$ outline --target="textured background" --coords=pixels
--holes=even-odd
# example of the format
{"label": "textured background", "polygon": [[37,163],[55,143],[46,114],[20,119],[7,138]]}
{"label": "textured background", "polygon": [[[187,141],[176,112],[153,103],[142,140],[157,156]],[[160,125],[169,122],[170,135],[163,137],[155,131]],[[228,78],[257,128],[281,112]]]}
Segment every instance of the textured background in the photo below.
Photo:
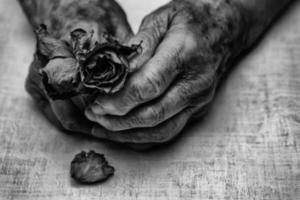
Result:
{"label": "textured background", "polygon": [[[16,1],[12,0],[0,0],[0,200],[25,199],[36,200],[40,199],[109,200],[187,200],[191,199],[204,200],[208,199],[275,200],[293,200],[300,199],[300,1],[297,1],[275,25],[251,53],[240,62],[223,83],[208,115],[193,126],[186,128],[181,137],[171,145],[145,153],[137,153],[120,146],[81,136],[62,133],[49,124],[35,108],[29,96],[25,93],[23,84],[34,49],[34,38],[27,21]],[[94,149],[105,154],[112,165],[116,166],[116,175],[104,184],[92,186],[81,186],[74,183],[69,177],[69,164],[74,155],[82,150]],[[158,0],[154,1],[138,0],[123,0],[121,3],[129,14],[129,19],[136,30],[143,15],[164,2]]]}

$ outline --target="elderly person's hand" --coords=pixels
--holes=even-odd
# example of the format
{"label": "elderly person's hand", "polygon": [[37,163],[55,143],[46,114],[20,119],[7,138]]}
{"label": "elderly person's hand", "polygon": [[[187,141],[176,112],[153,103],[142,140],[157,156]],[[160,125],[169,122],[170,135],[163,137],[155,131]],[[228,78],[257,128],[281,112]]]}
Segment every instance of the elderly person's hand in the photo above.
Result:
{"label": "elderly person's hand", "polygon": [[131,74],[123,89],[117,93],[109,96],[99,95],[92,104],[86,108],[87,104],[84,97],[80,96],[67,100],[52,100],[45,94],[39,70],[46,64],[37,53],[30,69],[26,84],[26,88],[49,119],[58,125],[68,130],[90,134],[96,137],[123,143],[136,144],[142,144],[141,148],[149,147],[146,143],[151,145],[168,141],[177,135],[191,118],[201,116],[213,98],[216,87],[223,74],[230,66],[231,61],[258,38],[277,14],[290,0],[284,0],[277,2],[270,0],[218,0],[214,1],[200,0],[174,0],[145,17],[137,35],[130,37],[132,33],[122,9],[113,0],[65,1],[61,0],[55,1],[19,0],[33,26],[39,23],[47,23],[50,32],[55,34],[58,39],[65,38],[65,34],[70,32],[77,19],[87,25],[95,25],[101,28],[100,32],[106,31],[122,42],[130,38],[128,45],[142,43],[142,53],[130,61]]}
{"label": "elderly person's hand", "polygon": [[[66,42],[73,28],[79,28],[83,25],[95,25],[91,28],[96,28],[100,34],[107,33],[115,37],[120,41],[125,41],[127,38],[132,36],[132,31],[127,21],[126,15],[120,6],[114,0],[80,0],[68,1],[60,0],[56,1],[48,0],[19,0],[22,7],[29,20],[30,24],[36,29],[40,23],[45,23],[48,27],[49,32],[55,35],[57,39],[65,38]],[[40,109],[46,116],[51,121],[58,126],[66,130],[90,134],[91,132],[93,123],[86,118],[83,113],[86,103],[81,96],[66,100],[52,100],[46,93],[42,82],[42,78],[40,71],[46,64],[42,57],[37,51],[31,64],[26,82],[26,89],[33,98]]]}
{"label": "elderly person's hand", "polygon": [[[136,36],[130,40],[128,44],[135,44],[142,40],[143,52],[130,63],[132,74],[126,84],[124,89],[118,93],[111,96],[100,96],[84,111],[88,119],[99,124],[93,127],[92,134],[98,137],[125,143],[160,143],[168,141],[176,136],[192,117],[201,115],[212,101],[217,84],[222,75],[230,65],[230,61],[252,44],[265,28],[275,14],[267,13],[259,22],[254,17],[258,17],[258,13],[251,13],[252,3],[249,10],[244,1],[219,0],[215,1],[199,0],[174,0],[145,17]],[[275,7],[271,0],[264,0],[261,4],[260,11],[272,4],[274,9],[272,12],[277,13],[283,5]]]}
{"label": "elderly person's hand", "polygon": [[[244,42],[236,43],[243,40],[243,34],[244,22],[238,7],[222,0],[218,5],[213,1],[208,3],[204,1],[173,1],[153,12],[144,19],[137,35],[129,41],[133,44],[142,40],[143,53],[134,59],[130,66],[133,73],[122,91],[112,96],[99,96],[91,106],[85,112],[86,116],[92,121],[96,122],[106,129],[112,131],[106,134],[106,138],[121,142],[144,143],[159,143],[168,141],[177,135],[192,116],[203,112],[208,105],[212,101],[217,83],[224,70],[228,60],[237,54],[243,48]],[[103,133],[102,127],[94,128],[94,134]]]}

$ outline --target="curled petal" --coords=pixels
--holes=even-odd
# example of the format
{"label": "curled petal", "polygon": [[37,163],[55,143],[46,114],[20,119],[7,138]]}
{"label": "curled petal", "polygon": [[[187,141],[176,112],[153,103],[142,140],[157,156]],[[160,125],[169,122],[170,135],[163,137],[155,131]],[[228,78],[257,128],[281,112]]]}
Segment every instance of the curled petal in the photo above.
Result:
{"label": "curled petal", "polygon": [[41,54],[49,59],[49,60],[57,57],[68,58],[73,57],[73,56],[70,50],[70,47],[67,46],[67,43],[61,40],[59,40],[53,37],[48,33],[45,25],[41,25],[39,29],[36,31],[37,43],[37,51]]}
{"label": "curled petal", "polygon": [[39,30],[36,31],[38,40],[38,51],[45,59],[45,66],[42,70],[41,73],[44,86],[49,96],[55,99],[58,98],[62,99],[71,97],[80,94],[90,94],[96,92],[108,94],[116,93],[123,87],[129,72],[129,64],[128,59],[132,54],[136,53],[140,45],[135,45],[131,47],[121,45],[119,42],[111,38],[108,38],[106,43],[100,44],[93,42],[93,32],[89,33],[82,29],[76,29],[70,33],[71,38],[70,43],[52,37],[47,31],[46,26],[42,25]]}

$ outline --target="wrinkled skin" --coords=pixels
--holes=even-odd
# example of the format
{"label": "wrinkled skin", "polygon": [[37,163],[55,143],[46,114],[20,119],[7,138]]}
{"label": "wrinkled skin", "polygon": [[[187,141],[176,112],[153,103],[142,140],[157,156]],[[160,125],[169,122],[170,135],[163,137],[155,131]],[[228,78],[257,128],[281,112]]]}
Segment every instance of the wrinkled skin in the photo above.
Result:
{"label": "wrinkled skin", "polygon": [[[256,14],[257,20],[250,21],[251,15],[242,5],[248,4],[255,11],[259,1],[253,1],[218,0],[214,1],[202,0],[174,0],[146,16],[143,20],[138,33],[130,39],[127,45],[137,44],[142,40],[142,53],[130,61],[130,67],[131,75],[120,92],[110,96],[99,95],[92,104],[85,108],[87,102],[83,101],[84,98],[78,98],[66,101],[57,101],[53,102],[44,97],[35,70],[35,66],[44,65],[36,59],[32,65],[27,83],[27,88],[30,93],[39,103],[46,115],[68,130],[87,133],[99,138],[102,138],[122,143],[128,143],[140,149],[148,148],[153,145],[169,141],[178,135],[186,124],[191,120],[203,115],[212,101],[218,82],[226,70],[231,66],[230,61],[235,59],[242,51],[249,47],[266,28],[269,22],[276,15],[269,12],[263,19],[261,14]],[[263,14],[271,5],[276,7],[276,14],[289,0],[284,0],[282,4],[271,0],[264,0],[260,10]],[[112,20],[119,22],[114,25],[122,24],[121,27],[128,27],[120,20]],[[89,121],[82,115],[83,109]],[[130,31],[125,31],[126,35],[131,35]],[[120,38],[129,38],[123,34]],[[103,1],[107,3],[112,1]]]}
{"label": "wrinkled skin", "polygon": [[[20,3],[34,30],[38,27],[40,23],[45,23],[52,34],[58,39],[69,40],[70,32],[76,28],[82,28],[89,31],[91,30],[95,31],[95,40],[101,42],[104,32],[111,35],[122,42],[127,38],[132,36],[132,31],[129,25],[125,14],[121,7],[114,1],[110,0],[45,0],[41,1],[37,0],[19,0]],[[54,101],[46,95],[42,81],[42,77],[39,73],[40,69],[44,68],[47,64],[39,56],[35,55],[30,67],[25,87],[28,92],[33,98],[40,109],[46,116],[51,121],[57,126],[69,131],[85,133],[90,134],[92,129],[93,123],[88,120],[84,115],[83,111],[87,103],[87,96],[81,96],[66,100],[58,100]]]}
{"label": "wrinkled skin", "polygon": [[121,92],[111,96],[100,96],[85,111],[86,117],[102,126],[95,126],[92,133],[96,136],[119,142],[138,143],[161,143],[166,142],[177,136],[189,120],[194,117],[198,117],[205,113],[207,107],[213,99],[215,90],[219,79],[227,68],[228,61],[236,56],[243,50],[245,41],[242,34],[245,29],[239,8],[223,1],[219,4],[199,1],[195,4],[188,1],[181,1],[177,0],[169,3],[145,17],[137,35],[132,38],[129,43],[135,43],[143,39],[143,53],[131,62],[131,70],[135,71],[129,79]]}

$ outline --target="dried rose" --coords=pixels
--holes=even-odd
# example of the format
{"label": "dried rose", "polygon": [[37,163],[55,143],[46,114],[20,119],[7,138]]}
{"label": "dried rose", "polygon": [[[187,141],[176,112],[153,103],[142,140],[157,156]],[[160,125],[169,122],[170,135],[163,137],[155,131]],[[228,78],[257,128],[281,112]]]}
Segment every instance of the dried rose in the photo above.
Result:
{"label": "dried rose", "polygon": [[104,181],[114,174],[114,168],[108,164],[103,154],[99,154],[92,151],[88,152],[82,151],[81,153],[77,154],[73,160],[72,159],[70,173],[72,178],[79,182],[84,183],[95,183]]}
{"label": "dried rose", "polygon": [[105,50],[105,52],[98,53],[92,57],[88,63],[81,69],[83,79],[83,83],[86,88],[93,88],[97,89],[102,92],[109,93],[114,93],[120,90],[124,83],[128,73],[128,69],[129,65],[127,60],[122,56],[113,51],[109,51]]}
{"label": "dried rose", "polygon": [[107,94],[111,94],[120,90],[123,86],[127,77],[129,68],[128,59],[137,52],[140,45],[134,45],[130,47],[122,45],[117,41],[108,36],[105,38],[107,42],[99,44],[93,37],[93,32],[89,33],[82,29],[75,29],[70,34],[71,38],[70,42],[56,39],[48,33],[45,26],[41,26],[37,32],[37,56],[46,63],[44,68],[41,70],[42,78],[45,89],[50,97],[54,99],[58,99],[69,98],[78,94],[90,94],[96,91]]}
{"label": "dried rose", "polygon": [[[123,86],[127,76],[129,67],[128,58],[136,52],[140,45],[134,45],[131,47],[124,46],[120,44],[108,36],[106,38],[108,42],[100,44],[96,43],[92,51],[88,51],[88,53],[80,51],[76,51],[76,56],[80,66],[80,73],[83,86],[90,89],[96,89],[101,92],[108,94],[114,93],[120,90]],[[81,49],[76,46],[86,46],[79,43],[82,42],[78,42],[79,44],[75,45],[75,49]],[[76,40],[82,40],[77,38],[76,38]],[[85,37],[81,35],[80,37]]]}

